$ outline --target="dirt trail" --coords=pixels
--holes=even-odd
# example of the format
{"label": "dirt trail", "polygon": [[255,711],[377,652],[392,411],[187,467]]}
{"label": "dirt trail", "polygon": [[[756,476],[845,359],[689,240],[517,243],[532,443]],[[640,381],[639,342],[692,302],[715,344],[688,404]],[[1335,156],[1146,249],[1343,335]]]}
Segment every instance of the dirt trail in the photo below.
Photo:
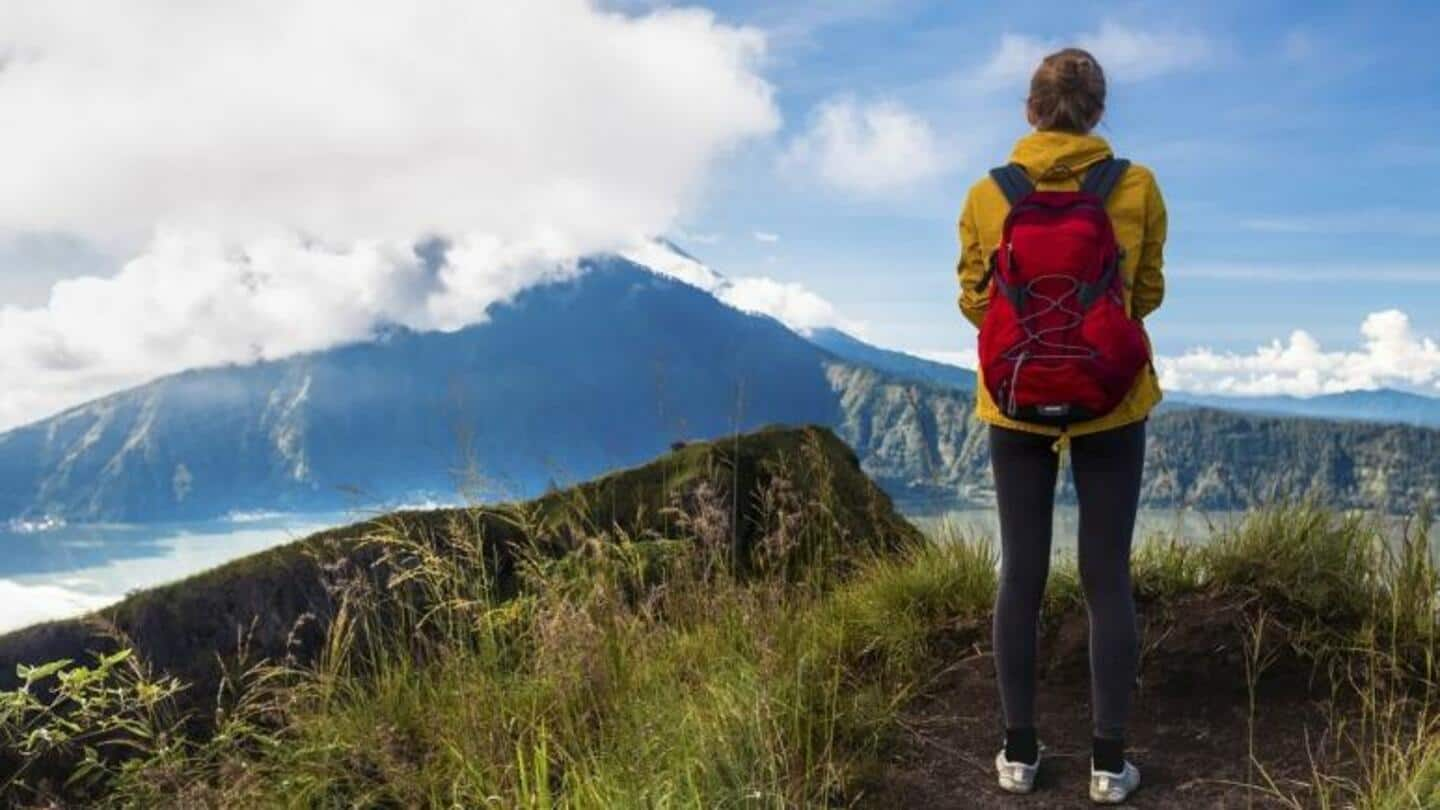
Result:
{"label": "dirt trail", "polygon": [[[1131,757],[1142,770],[1144,785],[1128,805],[1138,808],[1224,809],[1285,806],[1263,790],[1245,785],[1265,785],[1266,775],[1286,793],[1305,798],[1313,755],[1331,772],[1352,770],[1329,734],[1328,688],[1287,651],[1283,634],[1273,630],[1261,636],[1261,653],[1274,659],[1257,683],[1253,724],[1246,673],[1244,610],[1199,596],[1171,606],[1169,610],[1142,606],[1145,651],[1130,738]],[[1041,644],[1042,669],[1038,702],[1039,731],[1047,753],[1034,795],[1011,797],[996,788],[992,761],[1000,743],[1000,722],[991,655],[977,646],[957,655],[958,663],[935,680],[930,689],[904,712],[905,738],[857,802],[860,808],[1091,808],[1087,797],[1090,717],[1084,617],[1073,615],[1045,634]],[[1252,749],[1263,771],[1251,765]]]}

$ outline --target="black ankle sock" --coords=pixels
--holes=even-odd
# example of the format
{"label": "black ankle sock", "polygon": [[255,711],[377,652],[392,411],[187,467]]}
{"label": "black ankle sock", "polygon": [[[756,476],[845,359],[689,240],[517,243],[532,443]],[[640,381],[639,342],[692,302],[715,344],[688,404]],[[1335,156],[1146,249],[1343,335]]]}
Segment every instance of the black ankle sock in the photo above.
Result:
{"label": "black ankle sock", "polygon": [[1113,739],[1094,737],[1092,741],[1093,749],[1092,760],[1094,769],[1110,773],[1122,773],[1124,768],[1124,739]]}
{"label": "black ankle sock", "polygon": [[1038,744],[1036,731],[1034,727],[1008,728],[1005,733],[1005,758],[1011,762],[1033,765],[1038,761]]}

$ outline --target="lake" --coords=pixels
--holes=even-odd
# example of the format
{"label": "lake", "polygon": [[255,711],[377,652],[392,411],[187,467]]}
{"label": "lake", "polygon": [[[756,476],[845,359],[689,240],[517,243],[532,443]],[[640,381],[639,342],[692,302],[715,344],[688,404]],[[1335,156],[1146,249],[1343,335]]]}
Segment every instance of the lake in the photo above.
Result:
{"label": "lake", "polygon": [[31,532],[0,531],[0,632],[47,620],[78,615],[121,599],[131,590],[167,583],[217,566],[231,560],[294,540],[319,530],[361,519],[355,515],[271,515],[182,524],[106,526],[64,526]]}
{"label": "lake", "polygon": [[[1135,539],[1137,544],[1152,535],[1174,536],[1185,542],[1198,542],[1208,539],[1216,530],[1232,524],[1242,516],[1242,512],[1205,512],[1142,508],[1137,516]],[[937,514],[906,515],[923,530],[932,531],[943,523],[948,523],[966,537],[987,537],[998,541],[999,533],[998,515],[993,507],[948,510]],[[1072,505],[1057,505],[1055,509],[1053,544],[1052,552],[1056,554],[1070,553],[1075,549],[1078,526],[1078,508]]]}
{"label": "lake", "polygon": [[[294,540],[323,529],[363,520],[374,515],[359,512],[315,515],[266,515],[187,524],[123,526],[64,526],[32,532],[0,532],[0,632],[47,620],[78,615],[117,601],[130,591],[171,582],[252,553]],[[1214,528],[1236,521],[1240,513],[1162,510],[1140,510],[1136,541],[1156,533],[1198,542],[1210,536]],[[998,537],[998,529],[994,509],[965,509],[912,517],[923,529],[948,520],[969,536]],[[1055,554],[1073,552],[1078,512],[1072,505],[1056,507]]]}

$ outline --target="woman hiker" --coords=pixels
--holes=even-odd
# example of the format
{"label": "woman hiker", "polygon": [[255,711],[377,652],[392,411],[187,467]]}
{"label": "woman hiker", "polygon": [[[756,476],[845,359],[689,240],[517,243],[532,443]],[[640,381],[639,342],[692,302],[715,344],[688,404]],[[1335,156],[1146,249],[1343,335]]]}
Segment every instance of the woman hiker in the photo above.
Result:
{"label": "woman hiker", "polygon": [[1005,729],[1004,746],[995,759],[1001,789],[1022,794],[1033,790],[1041,754],[1035,716],[1037,622],[1049,569],[1054,496],[1061,453],[1068,448],[1079,505],[1079,569],[1088,611],[1093,725],[1090,796],[1095,803],[1123,803],[1140,784],[1139,770],[1125,758],[1125,736],[1138,660],[1137,629],[1130,574],[1130,553],[1141,481],[1147,415],[1162,397],[1141,322],[1163,299],[1162,255],[1168,221],[1161,195],[1151,171],[1114,157],[1106,140],[1091,134],[1105,111],[1106,83],[1100,64],[1086,51],[1069,47],[1045,58],[1033,75],[1025,113],[1034,131],[1018,140],[1008,162],[971,187],[961,216],[960,308],[980,330],[977,416],[988,424],[1001,538],[1000,581],[993,622],[993,647]]}

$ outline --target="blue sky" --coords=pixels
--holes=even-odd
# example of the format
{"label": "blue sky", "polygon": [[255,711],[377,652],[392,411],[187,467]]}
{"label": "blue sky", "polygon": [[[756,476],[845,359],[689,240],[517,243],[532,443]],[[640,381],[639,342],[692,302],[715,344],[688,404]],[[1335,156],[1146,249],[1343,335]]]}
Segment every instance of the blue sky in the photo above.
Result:
{"label": "blue sky", "polygon": [[[1360,322],[1371,312],[1400,307],[1421,334],[1440,335],[1440,214],[1432,190],[1440,175],[1440,64],[1433,56],[1440,6],[1428,3],[1008,3],[839,2],[833,12],[786,11],[769,2],[711,3],[721,17],[776,30],[768,71],[777,88],[786,128],[776,141],[753,145],[716,176],[704,203],[687,222],[687,231],[721,240],[687,246],[727,273],[769,275],[806,284],[867,325],[872,339],[914,350],[946,350],[970,337],[953,308],[954,219],[967,186],[988,167],[1003,161],[1013,140],[1023,134],[1024,81],[971,82],[994,59],[1006,34],[1065,44],[1113,25],[1157,40],[1150,70],[1113,69],[1109,114],[1100,131],[1119,152],[1155,169],[1171,213],[1167,303],[1150,326],[1159,351],[1174,354],[1197,345],[1241,352],[1300,328],[1335,348],[1358,344]],[[900,104],[925,121],[952,156],[943,169],[885,194],[858,194],[776,172],[777,153],[803,132],[815,107],[834,97]],[[1164,47],[1178,40],[1198,52],[1165,66]],[[780,242],[761,243],[750,236],[756,230],[777,234]]]}
{"label": "blue sky", "polygon": [[[565,258],[667,235],[735,283],[714,288],[726,300],[803,327],[837,323],[878,344],[965,363],[975,338],[955,307],[956,218],[966,190],[1026,132],[1022,111],[1029,73],[1045,52],[1074,43],[1094,49],[1110,76],[1109,110],[1099,134],[1158,175],[1170,211],[1166,305],[1148,321],[1166,386],[1218,393],[1316,393],[1387,386],[1440,395],[1440,209],[1431,190],[1440,177],[1440,68],[1433,56],[1440,14],[1436,3],[972,3],[889,0],[656,2],[652,0],[529,0],[523,4],[438,0],[362,5],[343,0],[273,0],[176,8],[169,0],[130,0],[99,6],[8,0],[0,38],[0,177],[0,378],[0,430],[127,386],[193,366],[248,362],[365,339],[381,324],[451,330],[482,319],[487,305],[563,272]],[[419,261],[412,248],[438,233],[456,245],[442,265]]]}

